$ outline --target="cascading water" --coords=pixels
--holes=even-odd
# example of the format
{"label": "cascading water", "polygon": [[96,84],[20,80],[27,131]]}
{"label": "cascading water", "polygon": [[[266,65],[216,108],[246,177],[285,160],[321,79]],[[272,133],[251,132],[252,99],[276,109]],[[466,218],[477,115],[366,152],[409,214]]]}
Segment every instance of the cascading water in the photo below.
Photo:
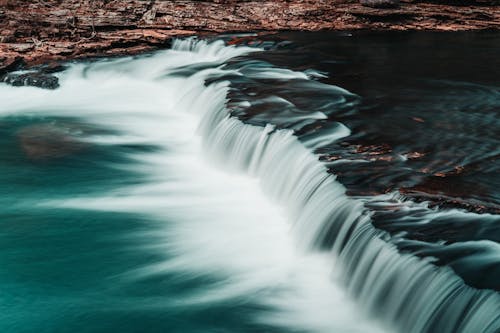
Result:
{"label": "cascading water", "polygon": [[[260,49],[226,46],[220,41],[211,43],[189,39],[175,41],[171,50],[143,57],[74,64],[60,76],[61,88],[55,91],[2,87],[0,115],[54,118],[73,117],[97,129],[74,136],[80,142],[122,152],[123,161],[108,163],[109,168],[140,174],[137,181],[124,181],[102,193],[79,192],[53,199],[32,198],[39,210],[52,209],[107,212],[148,216],[149,229],[120,236],[138,241],[141,249],[151,251],[158,259],[116,274],[111,279],[124,289],[159,279],[188,282],[193,286],[172,298],[142,297],[140,303],[127,299],[131,307],[150,308],[170,312],[217,308],[225,304],[231,308],[246,307],[252,318],[242,317],[239,327],[227,323],[204,327],[169,327],[170,331],[259,332],[372,332],[394,330],[403,332],[497,332],[500,328],[500,296],[495,291],[470,288],[448,267],[437,267],[428,260],[399,252],[389,234],[374,228],[363,200],[347,197],[345,189],[312,151],[349,135],[349,129],[340,123],[330,123],[328,130],[297,137],[294,131],[269,122],[260,126],[244,122],[229,111],[229,96],[246,84],[241,79],[275,79],[299,83],[321,74],[296,72],[257,62],[234,59]],[[289,117],[290,128],[302,130],[327,113]],[[346,90],[318,84],[318,89],[334,89],[342,102],[355,97]],[[253,104],[242,100],[232,105],[241,112]],[[108,298],[117,298],[105,288],[100,291]],[[383,318],[382,324],[370,318]],[[131,152],[124,147],[136,147]]]}

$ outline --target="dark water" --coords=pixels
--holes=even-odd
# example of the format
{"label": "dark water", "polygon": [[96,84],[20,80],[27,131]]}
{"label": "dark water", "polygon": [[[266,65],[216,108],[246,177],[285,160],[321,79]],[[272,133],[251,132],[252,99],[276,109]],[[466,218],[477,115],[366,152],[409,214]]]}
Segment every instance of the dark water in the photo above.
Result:
{"label": "dark water", "polygon": [[[498,81],[500,62],[500,38],[498,33],[367,33],[350,34],[328,33],[285,34],[278,37],[293,42],[280,49],[260,54],[259,58],[279,66],[301,70],[313,68],[329,75],[319,81],[347,89],[357,95],[345,101],[338,98],[338,93],[314,84],[272,82],[257,82],[252,88],[261,96],[278,96],[294,103],[293,107],[274,101],[268,103],[263,114],[260,103],[255,109],[256,115],[242,116],[250,122],[281,121],[289,114],[328,110],[328,121],[320,120],[301,130],[307,133],[311,128],[324,126],[332,121],[339,121],[352,130],[351,136],[315,150],[323,161],[332,161],[330,169],[353,196],[373,196],[391,193],[399,199],[406,198],[443,208],[443,213],[434,214],[431,210],[416,207],[402,211],[395,206],[379,208],[371,203],[366,204],[375,212],[373,224],[377,227],[404,238],[397,243],[404,251],[415,251],[423,256],[436,256],[438,264],[451,264],[468,283],[476,287],[500,290],[500,256],[498,243],[500,239],[500,176],[500,88]],[[484,214],[482,215],[446,212],[445,207]],[[473,260],[476,255],[485,260]]]}
{"label": "dark water", "polygon": [[[500,144],[500,34],[496,33],[284,33],[263,38],[267,43],[249,42],[271,50],[250,54],[221,46],[177,44],[176,52],[74,65],[61,75],[61,88],[55,92],[0,86],[0,324],[0,332],[324,332],[498,332],[500,328],[500,217],[499,166]],[[375,238],[399,249],[388,267],[362,253],[386,253],[355,232],[366,224],[387,232]],[[322,161],[347,191],[318,171],[316,190],[331,180],[332,188],[321,201],[301,180],[308,180],[316,169],[313,156]],[[247,124],[263,127],[271,123],[284,132],[266,132],[225,120],[215,110],[223,106],[227,92],[229,111]],[[418,276],[434,295],[412,288],[411,272]],[[243,178],[233,170],[246,169],[260,180]],[[245,149],[253,145],[263,151],[261,161]],[[406,306],[393,302],[394,292],[402,290]],[[308,151],[286,136],[291,128]],[[260,163],[272,171],[265,172],[250,166]],[[407,255],[424,258],[425,267]],[[372,266],[388,273],[374,276]],[[229,173],[219,173],[230,164]],[[277,142],[261,138],[275,136]]]}
{"label": "dark water", "polygon": [[[380,193],[402,188],[455,199],[463,199],[467,202],[486,205],[490,211],[498,213],[500,208],[499,185],[500,125],[498,114],[500,107],[500,89],[498,82],[500,63],[500,38],[497,33],[424,33],[412,32],[390,33],[364,33],[344,34],[323,32],[318,34],[284,34],[279,37],[295,42],[282,50],[263,53],[258,56],[279,66],[301,70],[312,68],[329,74],[322,82],[342,87],[359,96],[358,104],[344,112],[336,112],[330,117],[343,123],[354,132],[350,137],[321,151],[326,159],[344,158],[376,160],[367,167],[352,165],[338,166],[332,169],[353,194]],[[313,102],[323,107],[327,98],[317,91],[309,91],[298,97],[294,91],[289,93],[302,109],[311,104],[311,99],[321,99]],[[405,155],[408,160],[402,161],[400,155]]]}

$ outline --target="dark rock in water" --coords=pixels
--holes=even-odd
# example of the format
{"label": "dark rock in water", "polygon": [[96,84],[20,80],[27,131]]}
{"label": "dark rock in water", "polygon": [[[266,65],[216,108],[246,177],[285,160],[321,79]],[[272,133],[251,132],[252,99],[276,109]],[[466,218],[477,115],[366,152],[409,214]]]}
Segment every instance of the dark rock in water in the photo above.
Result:
{"label": "dark rock in water", "polygon": [[395,8],[399,7],[399,0],[360,0],[360,3],[364,6],[374,8],[379,8],[384,9],[391,8]]}
{"label": "dark rock in water", "polygon": [[70,126],[58,125],[54,123],[49,123],[47,124],[39,124],[25,127],[17,132],[17,136],[21,147],[27,157],[33,160],[45,160],[63,157],[85,148],[85,143],[79,141],[75,132]]}
{"label": "dark rock in water", "polygon": [[45,74],[37,72],[32,72],[28,73],[19,74],[15,73],[9,73],[0,78],[2,82],[4,82],[13,86],[30,86],[42,88],[47,89],[55,89],[59,87],[58,78],[54,76],[49,74]]}

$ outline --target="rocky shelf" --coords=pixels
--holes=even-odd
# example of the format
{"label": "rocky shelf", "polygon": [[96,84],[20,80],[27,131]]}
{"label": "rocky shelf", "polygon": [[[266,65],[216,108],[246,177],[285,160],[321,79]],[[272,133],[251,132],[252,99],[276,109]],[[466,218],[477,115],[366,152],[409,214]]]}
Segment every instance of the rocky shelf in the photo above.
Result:
{"label": "rocky shelf", "polygon": [[[12,0],[0,0],[0,74],[20,67],[77,58],[139,53],[167,45],[172,37],[227,32],[267,32],[289,30],[303,30],[307,31],[372,29],[377,30],[427,30],[452,31],[500,28],[500,7],[497,0],[471,1],[436,1],[432,3],[410,2],[395,2],[394,8],[372,8],[373,0],[362,0],[363,4],[350,0],[318,1],[303,1],[299,0],[285,1],[176,1],[142,0],[40,0],[34,1]],[[382,0],[386,2],[399,0]]]}

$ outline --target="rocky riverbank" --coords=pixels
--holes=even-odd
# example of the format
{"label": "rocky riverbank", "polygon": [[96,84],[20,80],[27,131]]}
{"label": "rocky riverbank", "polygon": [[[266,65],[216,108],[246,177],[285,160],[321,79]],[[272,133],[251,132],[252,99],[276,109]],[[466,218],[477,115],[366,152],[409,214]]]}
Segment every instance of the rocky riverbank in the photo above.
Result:
{"label": "rocky riverbank", "polygon": [[41,0],[33,1],[11,0],[0,0],[0,74],[25,65],[29,66],[76,58],[139,53],[167,45],[172,37],[227,32],[266,32],[289,30],[351,30],[362,29],[385,30],[429,30],[450,31],[500,28],[500,7],[497,0],[482,2],[470,1],[462,2],[458,5],[453,4],[402,2],[394,8],[378,9],[365,6],[349,0],[325,1],[187,1],[123,0],[119,1],[105,0]]}

